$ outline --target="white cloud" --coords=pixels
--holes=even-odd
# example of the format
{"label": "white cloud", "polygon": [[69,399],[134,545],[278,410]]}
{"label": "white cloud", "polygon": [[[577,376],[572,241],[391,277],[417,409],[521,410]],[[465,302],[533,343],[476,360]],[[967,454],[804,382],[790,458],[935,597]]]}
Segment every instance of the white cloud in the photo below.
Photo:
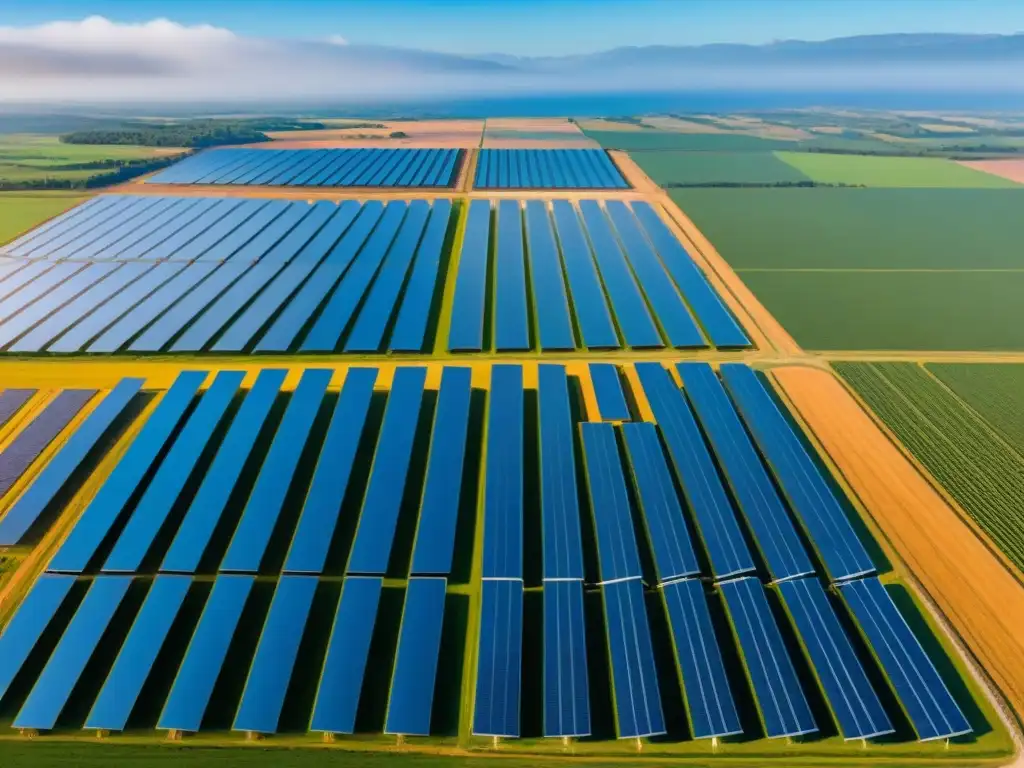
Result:
{"label": "white cloud", "polygon": [[139,24],[124,24],[111,21],[101,16],[92,16],[79,21],[56,21],[33,27],[0,26],[0,41],[65,49],[81,50],[167,52],[183,46],[187,48],[222,45],[237,40],[236,35],[229,30],[206,25],[187,26],[162,18]]}
{"label": "white cloud", "polygon": [[330,35],[326,40],[329,44],[343,46],[348,45],[348,40],[342,36],[336,34],[334,35]]}

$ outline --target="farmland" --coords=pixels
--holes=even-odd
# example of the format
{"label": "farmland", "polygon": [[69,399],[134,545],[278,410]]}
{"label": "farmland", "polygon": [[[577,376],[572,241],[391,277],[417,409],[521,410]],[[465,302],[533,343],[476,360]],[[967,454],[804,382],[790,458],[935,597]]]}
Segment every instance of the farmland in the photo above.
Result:
{"label": "farmland", "polygon": [[680,133],[656,130],[626,131],[603,131],[587,130],[583,132],[603,147],[609,149],[619,149],[635,152],[665,150],[730,152],[735,151],[770,151],[778,149],[792,149],[795,145],[791,142],[738,134],[696,133]]}
{"label": "farmland", "polygon": [[79,204],[84,198],[77,194],[68,192],[40,192],[26,193],[0,193],[0,244],[5,244],[23,232]]}
{"label": "farmland", "polygon": [[1012,446],[1024,456],[1024,421],[1019,417],[1024,410],[1024,364],[969,364],[931,363],[926,365],[927,370],[949,388],[992,426]]}
{"label": "farmland", "polygon": [[841,185],[875,187],[976,188],[1010,188],[1020,186],[1012,181],[971,169],[946,159],[869,156],[800,152],[780,152],[777,157],[816,182]]}
{"label": "farmland", "polygon": [[723,184],[762,184],[791,183],[809,180],[806,175],[771,152],[696,152],[666,150],[655,152],[637,152],[633,158],[643,170],[658,184],[666,187]]}

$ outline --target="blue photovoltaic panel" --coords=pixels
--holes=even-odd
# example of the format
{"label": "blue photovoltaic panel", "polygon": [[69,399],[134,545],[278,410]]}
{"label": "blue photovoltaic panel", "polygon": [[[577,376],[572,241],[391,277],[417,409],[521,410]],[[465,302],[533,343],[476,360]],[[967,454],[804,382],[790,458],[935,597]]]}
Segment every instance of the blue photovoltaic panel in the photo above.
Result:
{"label": "blue photovoltaic panel", "polygon": [[813,573],[813,566],[790,517],[721,383],[709,364],[692,362],[676,364],[686,394],[717,456],[725,477],[753,534],[754,541],[760,550],[774,581],[783,580]]}
{"label": "blue photovoltaic panel", "polygon": [[431,215],[417,253],[404,293],[388,347],[393,351],[418,352],[424,350],[426,334],[430,311],[435,296],[442,251],[448,229],[452,205],[450,200],[435,200],[432,206]]}
{"label": "blue photovoltaic panel", "polygon": [[16,413],[22,408],[22,406],[36,394],[37,390],[33,389],[7,389],[0,392],[0,426],[5,425],[11,418]]}
{"label": "blue photovoltaic panel", "polygon": [[[13,298],[4,300],[1,311],[17,312],[0,324],[0,346],[5,346],[27,331],[51,312],[56,310],[78,293],[116,269],[118,265],[109,263],[93,263],[84,267],[79,263],[68,263],[58,265],[21,291]],[[46,296],[36,301],[40,295],[48,292]]]}
{"label": "blue photovoltaic panel", "polygon": [[24,426],[14,439],[0,454],[0,497],[6,494],[44,450],[64,429],[81,410],[96,394],[96,390],[78,390],[72,389],[63,391],[53,400],[26,426]]}
{"label": "blue photovoltaic panel", "polygon": [[643,577],[632,520],[627,489],[621,463],[614,426],[597,423],[580,423],[592,515],[594,520],[601,582],[610,582]]}
{"label": "blue photovoltaic panel", "polygon": [[198,567],[227,502],[284,382],[288,371],[277,369],[262,369],[238,410],[195,496],[161,565],[161,570],[167,572],[194,573]]}
{"label": "blue photovoltaic panel", "polygon": [[482,149],[480,153],[473,186],[478,189],[529,189],[533,188],[592,189],[627,188],[627,184],[604,149]]}
{"label": "blue photovoltaic panel", "polygon": [[872,649],[921,741],[952,737],[971,732],[972,728],[930,659],[883,585],[876,577],[842,583],[838,588]]}
{"label": "blue photovoltaic panel", "polygon": [[0,699],[1,701],[39,639],[64,601],[76,580],[74,576],[57,575],[44,573],[39,576],[11,619],[7,623],[0,635]]}
{"label": "blue photovoltaic panel", "polygon": [[85,728],[109,731],[123,731],[172,625],[179,611],[192,582],[190,577],[161,575],[156,577],[109,674],[85,722]]}
{"label": "blue photovoltaic panel", "polygon": [[87,568],[95,553],[123,513],[126,505],[135,492],[184,414],[207,375],[206,371],[186,371],[180,374],[161,400],[127,450],[83,513],[49,564],[48,571],[80,573]]}
{"label": "blue photovoltaic panel", "polygon": [[52,730],[56,724],[60,714],[114,614],[131,584],[131,577],[98,577],[93,580],[86,595],[13,722],[12,727],[21,729]]}
{"label": "blue photovoltaic panel", "polygon": [[583,345],[588,348],[601,348],[618,349],[620,345],[589,245],[583,233],[578,215],[571,201],[555,200],[552,205],[556,227],[563,257],[577,323]]}
{"label": "blue photovoltaic panel", "polygon": [[614,364],[600,363],[590,363],[589,368],[590,376],[594,387],[600,419],[604,421],[629,421],[633,418],[623,390],[623,386],[618,367]]}
{"label": "blue photovoltaic panel", "polygon": [[382,575],[387,571],[396,527],[406,484],[426,376],[426,369],[421,367],[400,367],[395,372],[377,444],[357,529],[346,569],[346,574]]}
{"label": "blue photovoltaic panel", "polygon": [[703,586],[698,579],[685,579],[661,587],[667,611],[692,732],[694,739],[721,737],[742,733],[742,729],[729,684],[719,644],[715,634]]}
{"label": "blue photovoltaic panel", "polygon": [[344,277],[327,302],[300,346],[300,351],[312,351],[333,352],[343,338],[361,304],[365,295],[393,241],[399,244],[418,240],[424,222],[423,218],[406,216],[409,205],[402,201],[392,201],[388,205],[380,223],[366,246],[353,261]]}
{"label": "blue photovoltaic panel", "polygon": [[215,377],[209,388],[205,391],[153,477],[102,567],[103,572],[137,572],[153,544],[211,437],[222,419],[241,385],[245,375],[244,371],[220,371]]}
{"label": "blue photovoltaic panel", "polygon": [[659,259],[644,237],[632,212],[622,201],[608,200],[606,204],[606,210],[611,219],[642,288],[671,346],[679,348],[699,348],[707,346],[696,323],[681,299]]}
{"label": "blue photovoltaic panel", "polygon": [[367,416],[378,371],[374,368],[350,368],[334,411],[284,567],[285,572],[319,574],[323,571]]}
{"label": "blue photovoltaic panel", "polygon": [[411,578],[408,582],[384,732],[388,733],[427,736],[430,732],[430,722],[443,623],[447,581],[442,578]]}
{"label": "blue photovoltaic panel", "polygon": [[808,578],[780,583],[778,589],[790,616],[802,640],[818,679],[845,739],[865,739],[894,732],[891,723],[822,587],[816,579]]}
{"label": "blue photovoltaic panel", "polygon": [[720,369],[723,381],[788,502],[803,525],[829,576],[837,580],[875,572],[872,560],[831,488],[793,429],[753,370],[742,364],[723,364]]}
{"label": "blue photovoltaic panel", "polygon": [[387,329],[395,313],[397,301],[430,212],[428,201],[416,200],[411,203],[403,226],[382,265],[361,309],[344,347],[346,352],[374,352],[380,350]]}
{"label": "blue photovoltaic panel", "polygon": [[491,217],[491,202],[486,200],[474,200],[470,203],[458,265],[452,311],[452,321],[448,333],[448,348],[452,351],[481,351],[483,347],[483,327],[486,301]]}
{"label": "blue photovoltaic panel", "polygon": [[633,203],[633,210],[682,294],[694,312],[712,344],[717,347],[751,347],[750,340],[678,240],[667,227],[650,204],[642,201]]}
{"label": "blue photovoltaic panel", "polygon": [[755,694],[766,736],[770,738],[787,737],[816,732],[817,728],[783,638],[773,616],[763,588],[756,578],[747,577],[721,583],[719,587],[724,597],[734,632],[738,641],[747,674]]}
{"label": "blue photovoltaic panel", "polygon": [[195,732],[199,730],[212,692],[254,581],[254,577],[241,575],[222,575],[217,577],[191,640],[157,724],[157,729]]}
{"label": "blue photovoltaic panel", "polygon": [[[363,205],[356,219],[332,250],[282,311],[271,327],[256,344],[255,352],[287,352],[306,324],[341,277],[372,233],[374,240],[382,236],[373,232],[384,211],[384,205],[378,201],[369,201]],[[385,232],[384,236],[391,237],[391,233]],[[384,230],[391,230],[390,223]]]}
{"label": "blue photovoltaic panel", "polygon": [[576,348],[563,275],[562,264],[554,237],[546,202],[533,200],[526,203],[526,225],[534,305],[537,319],[537,336],[542,350],[570,350]]}
{"label": "blue photovoltaic panel", "polygon": [[232,728],[237,731],[272,733],[276,732],[314,595],[318,585],[318,579],[314,577],[285,575],[279,579],[248,676],[242,698]]}
{"label": "blue photovoltaic panel", "polygon": [[580,202],[580,208],[595,254],[597,263],[626,344],[634,348],[662,348],[664,344],[622,252],[616,241],[604,212],[596,201],[590,200]]}
{"label": "blue photovoltaic panel", "polygon": [[583,737],[591,734],[589,694],[587,673],[586,630],[584,619],[582,580],[546,581],[543,588],[544,608],[544,737]]}
{"label": "blue photovoltaic panel", "polygon": [[14,546],[18,543],[63,488],[73,474],[96,446],[139,391],[144,383],[142,379],[123,379],[114,388],[96,407],[40,473],[29,487],[0,520],[0,546]]}
{"label": "blue photovoltaic panel", "polygon": [[726,494],[714,463],[687,402],[668,371],[658,363],[636,363],[635,368],[668,448],[676,476],[696,520],[699,532],[709,556],[713,575],[718,579],[755,570],[753,559],[745,541],[733,508]]}
{"label": "blue photovoltaic panel", "polygon": [[[495,269],[495,280],[496,290],[494,315],[495,331],[495,348],[500,351],[515,351],[530,349],[530,332],[527,314],[526,286],[521,205],[518,200],[503,200],[498,203],[497,242]],[[461,322],[459,316],[453,315],[453,323]]]}
{"label": "blue photovoltaic panel", "polygon": [[471,369],[446,366],[442,373],[434,419],[418,527],[412,558],[411,575],[448,575],[451,570],[459,511],[471,400]]}
{"label": "blue photovoltaic panel", "polygon": [[354,732],[357,710],[368,658],[369,649],[375,625],[383,582],[381,578],[365,577],[346,577],[344,583],[327,650],[310,725],[310,731],[349,734]]}
{"label": "blue photovoltaic panel", "polygon": [[490,396],[488,406],[484,509],[483,578],[523,578],[523,508],[524,416],[523,371],[520,365],[497,364],[492,367]]}
{"label": "blue photovoltaic panel", "polygon": [[621,426],[628,457],[628,465],[633,481],[644,527],[653,556],[653,563],[659,583],[699,573],[700,568],[690,535],[655,425],[648,423],[628,423]]}
{"label": "blue photovoltaic panel", "polygon": [[334,371],[327,369],[307,369],[303,374],[291,398],[262,466],[229,547],[220,568],[221,572],[239,572],[254,573],[258,571],[283,505],[302,451],[322,402]]}
{"label": "blue photovoltaic panel", "polygon": [[619,738],[638,738],[664,734],[666,730],[649,626],[646,612],[642,583],[638,578],[603,585],[602,589],[606,625],[608,632],[617,733]]}
{"label": "blue photovoltaic panel", "polygon": [[476,686],[472,734],[480,736],[515,737],[520,736],[520,705],[523,627],[523,585],[520,580],[510,579],[489,580],[485,579],[482,583]]}
{"label": "blue photovoltaic panel", "polygon": [[544,578],[584,578],[583,554],[576,480],[573,423],[568,390],[569,385],[564,366],[541,364],[538,368],[539,457],[541,474],[541,506]]}
{"label": "blue photovoltaic panel", "polygon": [[114,204],[117,198],[106,196],[99,196],[73,208],[68,211],[55,217],[0,247],[0,253],[13,253],[21,249],[31,241],[40,242],[46,241],[43,235],[50,233],[55,233],[64,228],[86,221],[104,209]]}

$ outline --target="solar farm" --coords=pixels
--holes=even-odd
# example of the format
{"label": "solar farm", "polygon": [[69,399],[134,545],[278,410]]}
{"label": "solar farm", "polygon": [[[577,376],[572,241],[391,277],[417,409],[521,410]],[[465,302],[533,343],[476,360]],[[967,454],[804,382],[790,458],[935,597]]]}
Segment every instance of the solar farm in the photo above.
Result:
{"label": "solar farm", "polygon": [[0,731],[1,743],[77,741],[116,749],[173,743],[182,749],[280,750],[282,764],[307,751],[463,758],[499,754],[513,767],[574,759],[747,764],[981,765],[1008,754],[1009,733],[953,611],[892,521],[909,504],[881,500],[866,489],[877,473],[910,464],[879,430],[869,469],[852,472],[840,428],[818,414],[798,385],[809,375],[840,381],[800,351],[674,203],[623,153],[584,149],[272,149],[200,151],[154,176],[99,195],[0,246]]}

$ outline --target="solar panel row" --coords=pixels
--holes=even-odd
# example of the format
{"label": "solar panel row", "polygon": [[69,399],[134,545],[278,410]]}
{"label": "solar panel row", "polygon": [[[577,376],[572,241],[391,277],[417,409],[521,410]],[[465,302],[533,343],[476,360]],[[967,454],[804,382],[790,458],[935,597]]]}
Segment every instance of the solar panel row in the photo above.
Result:
{"label": "solar panel row", "polygon": [[482,149],[479,154],[474,183],[476,189],[628,189],[628,184],[606,151],[598,149]]}
{"label": "solar panel row", "polygon": [[[104,207],[92,206],[76,216],[65,214],[68,225],[81,219],[63,238],[57,225],[17,247],[19,269],[0,273],[0,344],[13,352],[115,352],[126,347],[135,352],[245,351],[284,352],[297,347],[305,351],[379,352],[383,349],[414,352],[433,342],[426,337],[438,290],[439,265],[452,211],[451,201],[369,202],[316,203],[208,198],[173,198],[113,196]],[[120,225],[110,230],[104,214],[120,215]]]}
{"label": "solar panel row", "polygon": [[183,185],[227,185],[327,187],[451,187],[455,180],[462,153],[459,149],[355,148],[325,149],[271,149],[213,149],[191,156],[149,179],[147,183]]}

